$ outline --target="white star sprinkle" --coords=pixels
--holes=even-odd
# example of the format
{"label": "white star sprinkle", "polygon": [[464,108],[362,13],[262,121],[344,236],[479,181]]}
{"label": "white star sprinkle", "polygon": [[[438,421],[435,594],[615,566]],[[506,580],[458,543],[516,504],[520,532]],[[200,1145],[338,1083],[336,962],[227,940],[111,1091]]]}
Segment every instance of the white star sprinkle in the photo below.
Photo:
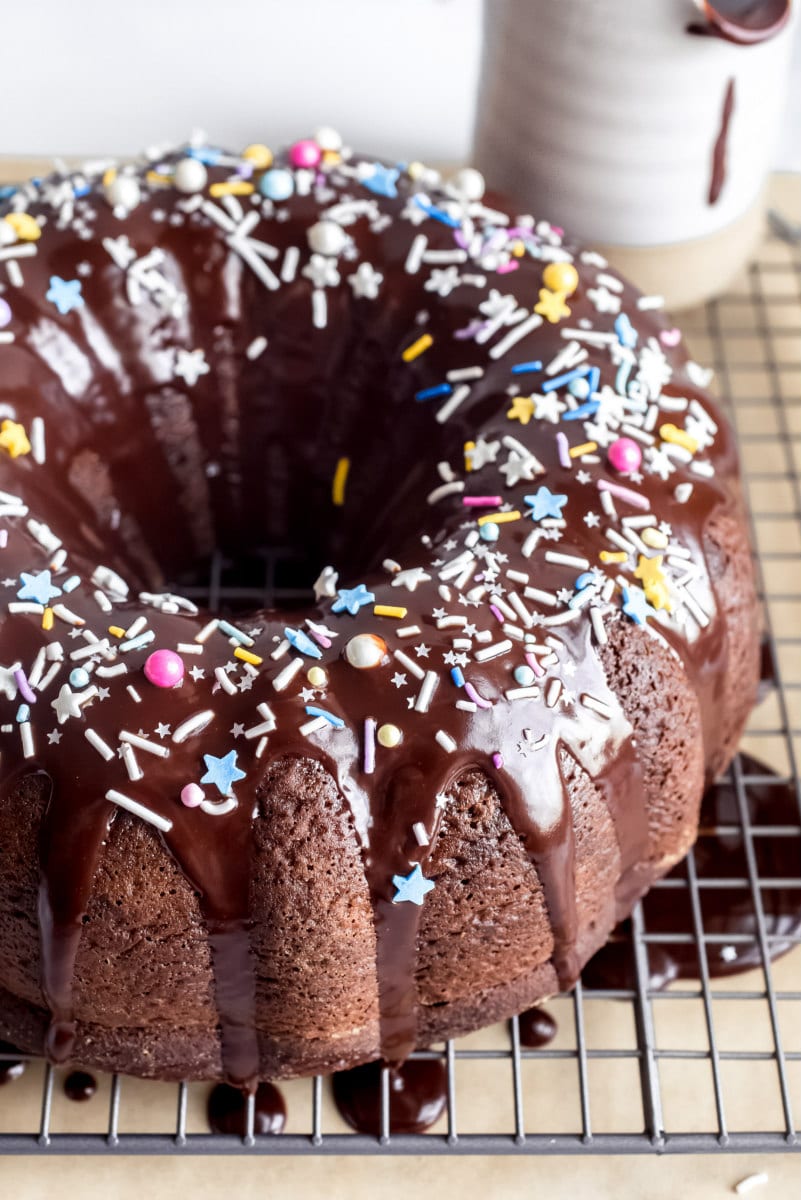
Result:
{"label": "white star sprinkle", "polygon": [[190,351],[183,349],[178,349],[176,353],[176,361],[173,372],[174,376],[182,378],[189,387],[194,386],[200,377],[209,373],[210,367],[206,361],[203,349],[197,349]]}

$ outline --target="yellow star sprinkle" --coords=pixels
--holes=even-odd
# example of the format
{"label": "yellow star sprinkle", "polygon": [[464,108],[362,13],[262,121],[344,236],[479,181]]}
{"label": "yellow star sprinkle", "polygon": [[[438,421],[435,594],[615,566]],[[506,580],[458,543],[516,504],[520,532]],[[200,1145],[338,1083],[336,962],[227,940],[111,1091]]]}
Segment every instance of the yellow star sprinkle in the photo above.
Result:
{"label": "yellow star sprinkle", "polygon": [[518,420],[523,425],[528,425],[534,414],[534,402],[532,396],[515,396],[512,401],[512,406],[507,412],[507,418],[511,420]]}
{"label": "yellow star sprinkle", "polygon": [[634,572],[635,577],[641,580],[646,598],[651,605],[658,610],[664,609],[668,610],[672,607],[667,580],[662,570],[663,555],[656,556],[650,559],[640,554],[638,565]]}
{"label": "yellow star sprinkle", "polygon": [[0,445],[13,458],[30,453],[31,447],[23,425],[6,418],[0,426]]}
{"label": "yellow star sprinkle", "polygon": [[562,319],[570,316],[571,310],[565,303],[565,292],[553,292],[546,287],[539,290],[539,301],[534,308],[534,312],[543,316],[551,323],[557,323]]}

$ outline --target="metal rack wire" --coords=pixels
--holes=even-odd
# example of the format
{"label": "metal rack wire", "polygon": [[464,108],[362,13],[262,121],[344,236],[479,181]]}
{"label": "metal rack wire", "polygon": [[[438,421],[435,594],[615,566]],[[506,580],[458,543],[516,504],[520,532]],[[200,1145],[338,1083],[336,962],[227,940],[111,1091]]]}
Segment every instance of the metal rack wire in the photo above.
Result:
{"label": "metal rack wire", "polygon": [[[559,1015],[561,1034],[553,1044],[533,1051],[522,1047],[518,1021],[417,1055],[443,1059],[447,1074],[447,1112],[428,1134],[399,1136],[389,1133],[389,1073],[382,1080],[381,1132],[378,1138],[348,1132],[331,1105],[329,1082],[320,1077],[285,1085],[291,1122],[282,1136],[255,1135],[253,1101],[246,1110],[247,1130],[244,1138],[205,1132],[203,1084],[148,1084],[115,1076],[104,1081],[92,1105],[61,1104],[58,1070],[33,1062],[23,1079],[0,1091],[0,1153],[350,1154],[567,1153],[682,1153],[785,1150],[801,1146],[796,1127],[801,1097],[801,950],[771,964],[763,898],[768,888],[801,888],[801,624],[801,252],[775,235],[729,295],[681,318],[697,359],[711,363],[740,437],[761,577],[772,690],[749,729],[745,744],[779,772],[774,776],[748,774],[739,758],[728,771],[738,815],[732,826],[703,830],[701,836],[730,833],[743,839],[744,872],[736,878],[704,878],[692,850],[682,868],[655,887],[681,891],[690,902],[692,935],[648,930],[647,904],[636,907],[627,939],[633,965],[634,987],[602,990],[581,985],[548,1006]],[[257,578],[234,586],[217,558],[201,597],[213,607],[250,605],[265,593],[282,602],[293,595],[292,563],[264,560],[264,587]],[[715,886],[738,890],[750,897],[756,934],[715,934],[704,925],[704,896]],[[699,979],[659,991],[650,987],[650,948],[689,940],[696,945]],[[750,788],[787,785],[794,783],[799,818],[779,827],[752,823],[748,804]],[[757,943],[762,966],[745,975],[711,982],[707,947],[738,939]],[[771,837],[797,840],[799,873],[781,879],[760,874],[760,851]]]}

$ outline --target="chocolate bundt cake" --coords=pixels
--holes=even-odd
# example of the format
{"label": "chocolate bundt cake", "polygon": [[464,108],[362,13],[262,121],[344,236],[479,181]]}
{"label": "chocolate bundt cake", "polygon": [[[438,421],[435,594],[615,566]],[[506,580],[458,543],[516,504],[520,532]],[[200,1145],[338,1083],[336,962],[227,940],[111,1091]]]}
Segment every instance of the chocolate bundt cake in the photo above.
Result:
{"label": "chocolate bundt cake", "polygon": [[[398,1063],[413,1049],[506,1017],[570,985],[613,926],[694,841],[703,782],[728,763],[756,693],[756,602],[732,436],[657,299],[640,295],[597,254],[579,249],[559,229],[517,214],[469,168],[443,182],[433,170],[356,156],[327,128],[276,158],[261,144],[234,155],[199,143],[118,168],[103,162],[4,191],[0,217],[0,1037],[51,1059],[161,1078],[252,1080],[331,1070],[379,1057]],[[249,565],[266,546],[294,548],[309,587],[309,606],[242,612],[200,610],[191,598],[211,556]]]}

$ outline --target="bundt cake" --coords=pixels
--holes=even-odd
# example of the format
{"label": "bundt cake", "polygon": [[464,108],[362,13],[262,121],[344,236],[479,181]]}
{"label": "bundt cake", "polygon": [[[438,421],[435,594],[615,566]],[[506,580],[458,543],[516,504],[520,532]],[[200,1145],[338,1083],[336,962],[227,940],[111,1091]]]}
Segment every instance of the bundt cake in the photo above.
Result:
{"label": "bundt cake", "polygon": [[[479,172],[465,168],[444,181],[430,168],[357,156],[326,128],[275,156],[261,144],[234,155],[198,142],[120,167],[103,161],[5,190],[0,205],[0,1037],[51,1059],[159,1078],[226,1079],[241,1084],[387,1059],[505,1017],[569,986],[611,928],[694,841],[703,782],[728,763],[755,695],[758,657],[755,594],[732,435],[657,298],[640,295],[599,256],[487,192]],[[240,565],[277,545],[295,550],[309,590],[309,606],[242,612],[200,610],[190,597],[213,553]]]}

